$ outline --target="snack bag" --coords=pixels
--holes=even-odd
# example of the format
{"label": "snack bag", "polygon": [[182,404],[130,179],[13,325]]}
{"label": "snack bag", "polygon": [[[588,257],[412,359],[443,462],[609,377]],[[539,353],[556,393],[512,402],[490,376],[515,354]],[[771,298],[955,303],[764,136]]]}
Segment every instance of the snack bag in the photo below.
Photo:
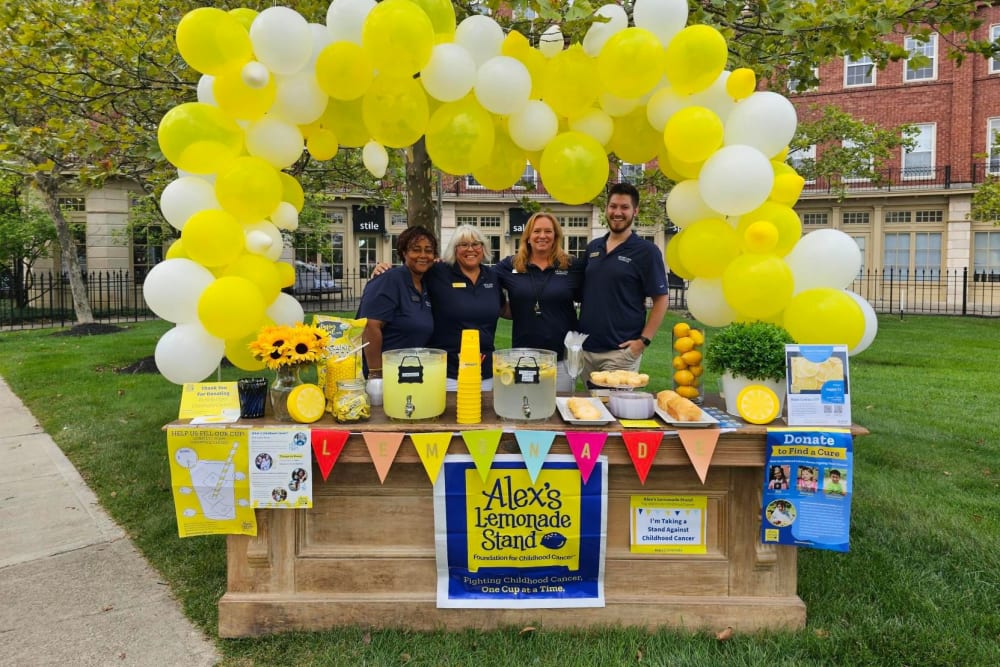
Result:
{"label": "snack bag", "polygon": [[331,334],[327,361],[317,367],[318,384],[323,387],[326,395],[328,408],[333,405],[333,400],[337,391],[337,380],[362,378],[362,366],[359,348],[362,343],[363,332],[367,323],[367,318],[351,319],[334,316],[315,314],[313,318],[313,325],[323,328]]}

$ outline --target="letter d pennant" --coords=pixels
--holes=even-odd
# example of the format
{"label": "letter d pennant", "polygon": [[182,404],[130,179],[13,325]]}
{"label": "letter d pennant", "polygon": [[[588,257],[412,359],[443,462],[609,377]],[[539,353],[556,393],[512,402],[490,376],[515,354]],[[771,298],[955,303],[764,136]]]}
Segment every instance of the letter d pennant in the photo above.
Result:
{"label": "letter d pennant", "polygon": [[556,433],[552,431],[515,431],[515,436],[525,462],[532,484],[536,482],[537,476],[550,449]]}
{"label": "letter d pennant", "polygon": [[628,451],[640,480],[644,485],[663,437],[663,431],[651,431],[649,432],[623,432],[622,436]]}

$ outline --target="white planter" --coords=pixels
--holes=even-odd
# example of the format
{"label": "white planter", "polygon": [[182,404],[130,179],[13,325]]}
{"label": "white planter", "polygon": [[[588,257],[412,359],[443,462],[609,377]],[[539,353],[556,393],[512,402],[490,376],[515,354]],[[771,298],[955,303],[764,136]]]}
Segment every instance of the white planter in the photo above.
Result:
{"label": "white planter", "polygon": [[778,397],[780,407],[779,416],[783,411],[786,393],[785,381],[761,380],[751,380],[745,377],[735,377],[727,371],[720,378],[721,394],[725,400],[726,406],[726,412],[735,416],[739,414],[736,404],[736,400],[741,390],[745,387],[752,384],[758,384],[766,386],[772,389]]}

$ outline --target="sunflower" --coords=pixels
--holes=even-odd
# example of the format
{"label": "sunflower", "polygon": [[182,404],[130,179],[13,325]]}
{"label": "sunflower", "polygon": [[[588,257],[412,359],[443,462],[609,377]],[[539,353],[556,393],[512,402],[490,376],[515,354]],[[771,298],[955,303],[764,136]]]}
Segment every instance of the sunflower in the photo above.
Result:
{"label": "sunflower", "polygon": [[257,338],[249,344],[249,348],[256,359],[264,363],[270,370],[276,370],[282,367],[301,364],[312,364],[324,360],[328,353],[329,334],[325,330],[297,322],[293,327],[284,325],[264,327],[259,333]]}

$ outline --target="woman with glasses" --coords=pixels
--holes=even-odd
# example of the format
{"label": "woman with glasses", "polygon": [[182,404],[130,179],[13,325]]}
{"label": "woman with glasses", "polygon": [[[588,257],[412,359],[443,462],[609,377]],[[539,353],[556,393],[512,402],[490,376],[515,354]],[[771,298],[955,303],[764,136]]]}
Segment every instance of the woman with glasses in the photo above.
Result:
{"label": "woman with glasses", "polygon": [[579,262],[564,251],[562,229],[555,216],[549,213],[540,212],[532,215],[525,224],[517,254],[501,260],[497,266],[497,274],[509,300],[512,323],[512,346],[546,349],[557,352],[558,359],[557,392],[573,391],[573,380],[566,370],[564,341],[567,331],[579,330],[575,301],[579,299],[583,275]]}
{"label": "woman with glasses", "polygon": [[382,353],[389,350],[428,346],[434,329],[434,322],[426,278],[426,274],[436,263],[438,245],[434,233],[422,226],[413,226],[400,233],[397,243],[397,253],[403,260],[403,266],[391,268],[378,280],[369,281],[362,295],[357,317],[367,319],[364,337],[368,345],[363,349],[367,378],[382,378]]}

